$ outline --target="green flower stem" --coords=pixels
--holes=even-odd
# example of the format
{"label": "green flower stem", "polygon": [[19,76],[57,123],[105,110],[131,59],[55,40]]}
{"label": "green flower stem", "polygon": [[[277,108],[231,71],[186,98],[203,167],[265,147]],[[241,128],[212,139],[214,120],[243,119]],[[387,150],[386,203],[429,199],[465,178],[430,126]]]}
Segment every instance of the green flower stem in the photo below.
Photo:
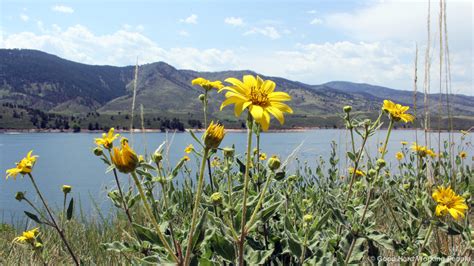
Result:
{"label": "green flower stem", "polygon": [[68,194],[64,193],[63,204],[63,211],[61,219],[61,227],[64,227],[64,222],[66,214],[66,207],[67,195]]}
{"label": "green flower stem", "polygon": [[192,240],[197,221],[198,212],[200,203],[204,180],[204,175],[206,164],[206,159],[208,156],[209,152],[209,148],[204,148],[204,154],[201,163],[199,177],[198,182],[198,186],[195,198],[195,201],[193,210],[193,214],[191,223],[191,227],[189,233],[188,240],[184,262],[184,265],[189,265],[189,261],[191,256],[192,249],[191,251]]}
{"label": "green flower stem", "polygon": [[272,174],[268,175],[264,186],[260,194],[260,196],[256,206],[246,227],[245,231],[248,233],[247,231],[252,227],[257,214],[263,202],[264,197],[266,193],[266,191],[273,176],[273,171]]}
{"label": "green flower stem", "polygon": [[[308,227],[305,231],[305,234],[304,239],[302,245],[302,253],[300,259],[300,265],[304,265],[303,264],[305,258],[306,252],[307,241],[308,237]],[[308,226],[309,228],[309,225]]]}
{"label": "green flower stem", "polygon": [[253,122],[249,111],[247,122],[248,126],[247,133],[247,146],[246,163],[246,167],[244,177],[243,197],[241,221],[241,232],[240,239],[238,244],[239,248],[239,265],[242,266],[244,265],[244,244],[246,233],[245,235],[246,216],[247,206],[248,188],[250,168],[251,158],[252,133]]}
{"label": "green flower stem", "polygon": [[364,136],[360,151],[357,155],[356,162],[355,160],[354,166],[354,170],[352,175],[351,178],[347,195],[345,202],[346,202],[346,207],[351,195],[354,182],[356,178],[356,173],[358,169],[360,160],[369,136],[368,135],[368,130]]}
{"label": "green flower stem", "polygon": [[[378,179],[381,167],[377,167],[377,171],[375,176],[371,183],[369,185],[369,189],[365,205],[364,210],[359,223],[362,224],[364,223],[365,219],[371,199],[374,188],[373,183]],[[394,123],[393,119],[391,119],[390,122],[384,144],[382,148],[382,152],[381,159],[384,159],[385,153],[387,146],[388,140],[389,140]],[[345,260],[345,265],[347,265],[350,259],[355,243],[356,239],[355,237],[352,241],[351,246]]]}
{"label": "green flower stem", "polygon": [[[117,185],[118,190],[121,198],[121,201],[123,208],[125,212],[130,225],[132,228],[133,222],[128,206],[128,205],[125,201],[125,200],[121,186],[119,181],[117,172],[115,168],[113,168],[114,178]],[[104,153],[103,155],[108,163],[109,161],[106,155]],[[111,153],[109,148],[108,150],[109,151],[109,155],[111,158]]]}
{"label": "green flower stem", "polygon": [[166,239],[162,233],[160,229],[160,227],[157,221],[156,220],[152,210],[147,200],[140,182],[134,170],[133,172],[132,170],[131,175],[139,192],[142,201],[145,207],[145,210],[149,218],[152,222],[155,228],[156,232],[163,244],[165,248],[172,257],[174,261],[178,263],[179,261],[177,257],[174,253]]}
{"label": "green flower stem", "polygon": [[[430,222],[430,227],[429,225],[428,231],[426,235],[422,245],[420,249],[420,252],[424,252],[423,251],[427,244],[432,232],[433,227],[433,223]],[[416,265],[419,265],[419,262],[417,262]]]}
{"label": "green flower stem", "polygon": [[[170,234],[175,248],[176,254],[177,252],[180,260],[181,262],[182,260],[182,255],[181,251],[178,246],[174,236],[174,230],[172,224],[172,223],[169,224]],[[161,182],[160,182],[162,190],[164,205],[166,209],[170,209],[169,208],[166,190],[165,181]],[[164,178],[162,174],[161,173],[161,164],[158,164],[158,171],[157,171],[159,175],[162,179]]]}
{"label": "green flower stem", "polygon": [[57,231],[66,247],[72,258],[76,266],[80,265],[79,261],[69,244],[65,237],[64,233],[57,223],[40,191],[31,173],[27,173],[33,185],[49,216],[53,224],[53,228]]}

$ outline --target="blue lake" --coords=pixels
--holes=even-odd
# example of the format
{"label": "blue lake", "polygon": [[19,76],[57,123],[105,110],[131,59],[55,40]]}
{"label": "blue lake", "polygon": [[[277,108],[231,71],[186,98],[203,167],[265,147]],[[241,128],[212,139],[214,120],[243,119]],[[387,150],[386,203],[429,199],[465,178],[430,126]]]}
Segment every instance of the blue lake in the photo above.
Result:
{"label": "blue lake", "polygon": [[[34,177],[49,203],[58,208],[62,203],[62,196],[61,188],[63,184],[72,185],[75,199],[80,200],[84,213],[92,215],[97,214],[92,203],[92,199],[97,203],[100,209],[107,210],[110,205],[107,195],[108,191],[115,187],[112,173],[105,173],[106,165],[97,157],[93,155],[92,150],[95,146],[93,138],[100,137],[99,133],[24,133],[20,134],[0,134],[0,169],[4,175],[6,169],[14,167],[16,162],[23,158],[30,149],[39,157],[33,171]],[[350,148],[350,138],[347,130],[310,130],[298,132],[288,132],[262,133],[261,150],[269,155],[278,154],[283,160],[300,145],[297,155],[300,161],[305,161],[314,166],[319,157],[328,158],[330,153],[330,143],[333,139],[338,145],[337,152],[341,159]],[[19,175],[16,180],[0,178],[0,222],[13,222],[24,217],[23,211],[28,209],[24,202],[18,202],[14,198],[17,191],[27,191],[27,196],[34,201],[38,200],[31,184],[28,178],[23,178]],[[162,143],[167,140],[170,145],[171,153],[166,157],[171,167],[184,155],[184,148],[191,143],[198,146],[189,133],[134,133],[132,144],[137,152],[150,154]],[[420,143],[424,143],[423,131],[405,130],[394,130],[389,143],[389,152],[385,158],[394,158],[394,153],[400,150],[402,141],[414,142],[417,134]],[[221,147],[235,145],[237,154],[241,154],[245,151],[246,132],[229,132],[226,136]],[[377,151],[377,144],[384,140],[386,131],[382,130],[371,139],[368,148],[369,153],[375,155]],[[436,151],[439,137],[438,133],[430,133],[432,146]],[[459,143],[461,134],[454,132],[454,142]],[[340,169],[347,169],[346,160],[340,160]],[[188,163],[191,168],[195,168],[197,162],[193,158]],[[448,133],[441,133],[441,139],[448,139]],[[472,156],[472,144],[467,153]],[[472,137],[468,135],[465,142],[470,142]],[[295,167],[294,162],[289,164],[290,169]],[[124,136],[132,139],[129,134],[125,132]],[[129,180],[122,176],[123,181]],[[178,181],[184,177],[178,176]]]}

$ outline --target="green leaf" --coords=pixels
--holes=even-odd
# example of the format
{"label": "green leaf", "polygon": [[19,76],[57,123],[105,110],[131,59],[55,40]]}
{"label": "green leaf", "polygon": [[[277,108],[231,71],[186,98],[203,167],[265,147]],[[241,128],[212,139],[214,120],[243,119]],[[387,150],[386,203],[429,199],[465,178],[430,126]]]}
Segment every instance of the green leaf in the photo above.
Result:
{"label": "green leaf", "polygon": [[73,198],[71,198],[71,201],[70,199],[69,204],[67,209],[66,216],[67,220],[71,220],[72,216],[73,216],[74,202]]}
{"label": "green leaf", "polygon": [[287,244],[287,252],[288,250],[290,254],[297,257],[298,258],[300,258],[302,253],[302,245],[295,235],[289,234],[287,234],[287,238],[285,240]]}
{"label": "green leaf", "polygon": [[371,240],[389,250],[395,250],[396,246],[395,241],[384,234],[377,231],[371,231],[366,237]]}
{"label": "green leaf", "polygon": [[236,158],[236,160],[239,165],[239,171],[243,174],[241,175],[245,175],[246,167],[244,163],[238,158]]}
{"label": "green leaf", "polygon": [[133,228],[136,233],[137,237],[142,241],[147,241],[153,244],[160,245],[158,246],[163,246],[163,244],[161,241],[161,240],[157,234],[151,229],[140,225],[135,223],[133,223]]}
{"label": "green leaf", "polygon": [[246,260],[249,264],[250,265],[261,265],[263,264],[269,259],[273,252],[273,250],[253,250],[251,249],[246,252]]}
{"label": "green leaf", "polygon": [[117,253],[123,252],[127,252],[134,251],[134,249],[130,248],[128,244],[129,243],[124,243],[117,241],[115,241],[111,243],[104,243],[100,245],[108,251],[119,252]]}
{"label": "green leaf", "polygon": [[351,152],[347,152],[347,155],[350,159],[351,160],[354,162],[356,161],[356,156]]}
{"label": "green leaf", "polygon": [[366,240],[365,238],[357,238],[349,262],[351,264],[359,264],[366,252],[365,247],[364,249],[364,244]]}
{"label": "green leaf", "polygon": [[283,201],[279,201],[281,202],[277,202],[272,205],[268,206],[268,207],[263,209],[262,212],[262,221],[265,222],[269,220],[270,218],[271,217],[277,212],[279,208],[283,203]]}
{"label": "green leaf", "polygon": [[204,238],[204,232],[203,228],[207,217],[207,211],[204,211],[199,222],[196,227],[193,235],[192,242],[191,250],[195,250],[194,249]]}
{"label": "green leaf", "polygon": [[211,242],[212,247],[217,254],[229,262],[233,262],[236,258],[236,256],[234,246],[232,242],[223,236],[218,234],[214,234]]}
{"label": "green leaf", "polygon": [[38,216],[34,214],[27,211],[24,211],[24,212],[28,217],[34,221],[39,224],[43,224],[42,223],[38,217],[36,217]]}
{"label": "green leaf", "polygon": [[189,130],[189,132],[195,141],[198,142],[199,145],[203,148],[204,148],[204,146],[199,138],[197,138],[197,137],[192,130]]}
{"label": "green leaf", "polygon": [[322,226],[327,222],[332,212],[331,210],[328,211],[317,221],[312,224],[309,235],[312,235],[317,231],[321,230]]}

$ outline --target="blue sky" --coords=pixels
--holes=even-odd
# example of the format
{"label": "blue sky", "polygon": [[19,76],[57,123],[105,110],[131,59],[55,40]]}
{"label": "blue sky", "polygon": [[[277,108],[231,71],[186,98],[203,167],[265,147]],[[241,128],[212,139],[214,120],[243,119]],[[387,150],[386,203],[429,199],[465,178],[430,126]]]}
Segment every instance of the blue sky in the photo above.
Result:
{"label": "blue sky", "polygon": [[[211,71],[235,69],[251,69],[266,75],[279,76],[312,84],[318,84],[334,80],[344,80],[369,83],[402,89],[412,90],[415,44],[419,46],[421,66],[426,45],[426,31],[427,1],[280,1],[59,1],[17,1],[1,0],[0,5],[0,48],[28,48],[42,50],[75,61],[91,64],[133,65],[137,59],[140,64],[158,61],[164,61],[178,68]],[[472,5],[471,1],[449,1],[447,9],[453,92],[473,95],[472,81],[473,61],[472,44],[473,40]],[[437,29],[438,2],[433,0],[431,9],[433,33],[432,52],[432,83],[436,84],[438,44],[434,41],[439,37]],[[420,76],[424,71],[420,65]],[[436,86],[433,91],[440,91]]]}

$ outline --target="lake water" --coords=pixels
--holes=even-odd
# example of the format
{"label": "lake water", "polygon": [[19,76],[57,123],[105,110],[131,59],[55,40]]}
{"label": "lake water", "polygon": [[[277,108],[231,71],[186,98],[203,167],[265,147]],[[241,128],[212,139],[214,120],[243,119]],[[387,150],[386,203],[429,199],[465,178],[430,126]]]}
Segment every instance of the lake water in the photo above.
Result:
{"label": "lake water", "polygon": [[[102,210],[107,209],[110,203],[106,196],[108,191],[114,187],[114,178],[112,173],[105,174],[106,167],[100,159],[93,155],[92,150],[95,146],[93,138],[100,137],[100,133],[26,133],[24,134],[0,134],[0,169],[4,175],[6,169],[14,167],[16,162],[23,158],[29,150],[34,150],[34,154],[39,155],[33,173],[38,185],[49,203],[56,207],[61,206],[63,195],[61,189],[63,184],[72,185],[74,199],[79,200],[85,213],[95,213],[91,199],[95,201]],[[281,158],[285,158],[303,142],[297,154],[301,161],[308,161],[312,166],[319,157],[328,158],[330,151],[330,141],[334,140],[338,145],[338,154],[341,158],[349,148],[349,133],[345,130],[310,130],[299,132],[262,133],[261,148],[268,155],[279,154]],[[27,195],[30,199],[38,200],[29,179],[23,178],[19,175],[16,180],[0,178],[0,222],[12,222],[24,217],[23,211],[28,209],[24,202],[20,203],[14,199],[16,191],[27,191]],[[148,153],[152,153],[158,146],[166,140],[170,143],[172,152],[168,157],[171,167],[185,154],[183,150],[188,144],[193,143],[197,147],[189,133],[150,133],[142,134],[136,132],[133,136],[133,146],[138,152],[143,153],[146,147]],[[400,149],[402,140],[410,142],[415,140],[415,131],[409,130],[394,130],[389,143],[389,152],[385,158],[394,158],[394,153]],[[228,146],[235,144],[237,154],[241,154],[245,151],[246,132],[230,132],[226,136],[221,147]],[[377,154],[377,144],[384,140],[386,131],[382,130],[374,136],[368,146],[369,153]],[[431,133],[432,146],[437,149],[438,133]],[[346,160],[339,160],[341,169],[347,169]],[[423,144],[422,131],[417,131],[419,142]],[[458,143],[462,134],[454,133],[454,140]],[[196,162],[193,158],[189,163],[192,167],[196,167]],[[447,139],[448,133],[441,133],[441,139]],[[472,156],[472,145],[467,153]],[[465,141],[471,141],[472,136],[468,136]],[[123,135],[131,139],[129,134]],[[125,183],[126,177],[122,176]]]}

